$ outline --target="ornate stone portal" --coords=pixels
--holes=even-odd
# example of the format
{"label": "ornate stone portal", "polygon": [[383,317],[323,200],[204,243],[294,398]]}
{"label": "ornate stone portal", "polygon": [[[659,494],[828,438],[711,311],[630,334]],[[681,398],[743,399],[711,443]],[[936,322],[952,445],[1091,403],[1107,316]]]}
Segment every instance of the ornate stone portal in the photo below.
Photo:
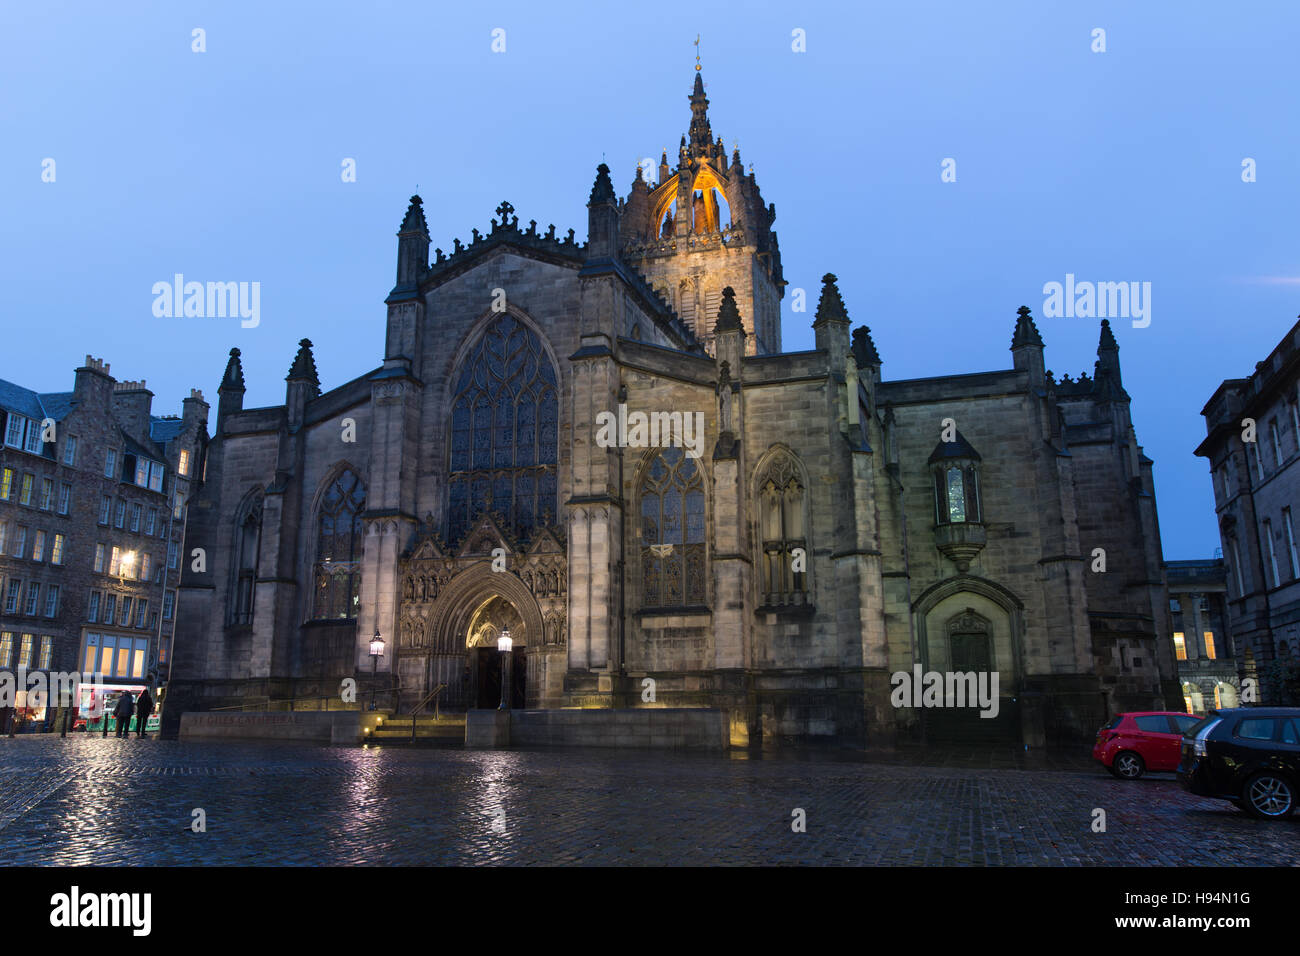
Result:
{"label": "ornate stone portal", "polygon": [[521,671],[527,674],[526,707],[557,706],[565,667],[565,614],[567,599],[567,558],[561,531],[548,526],[537,533],[527,549],[520,549],[495,515],[479,517],[458,550],[453,552],[444,545],[429,521],[420,531],[417,544],[400,563],[399,637],[395,663],[399,687],[399,709],[408,713],[440,685],[446,685],[437,698],[440,710],[456,711],[489,704],[483,699],[481,667],[495,666],[497,641],[502,629],[509,627]]}

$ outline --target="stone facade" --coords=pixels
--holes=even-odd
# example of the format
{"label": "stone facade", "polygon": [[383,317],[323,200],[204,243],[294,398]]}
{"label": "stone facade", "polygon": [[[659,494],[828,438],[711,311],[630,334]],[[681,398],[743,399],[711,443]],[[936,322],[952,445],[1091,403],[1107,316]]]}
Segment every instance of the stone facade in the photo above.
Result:
{"label": "stone facade", "polygon": [[[87,670],[89,646],[94,646],[93,661],[109,684],[156,685],[166,679],[173,635],[175,587],[178,583],[186,497],[191,483],[200,476],[206,440],[207,403],[196,389],[184,400],[182,416],[153,416],[152,395],[144,381],[116,381],[107,362],[87,356],[71,392],[41,393],[0,380],[0,602],[0,668],[68,672]],[[53,726],[57,709],[49,706],[40,717]]]}
{"label": "stone facade", "polygon": [[1241,686],[1238,671],[1238,661],[1230,631],[1227,598],[1227,570],[1222,558],[1200,561],[1170,561],[1166,566],[1173,631],[1174,651],[1184,699],[1188,713],[1203,714],[1210,708],[1239,706]]}
{"label": "stone facade", "polygon": [[1300,565],[1293,514],[1300,500],[1300,327],[1298,322],[1247,378],[1224,380],[1202,410],[1208,434],[1195,453],[1209,461],[1224,556],[1227,563],[1227,587],[1230,627],[1239,656],[1238,668],[1243,680],[1256,681],[1254,701],[1243,691],[1243,703],[1298,703],[1294,679],[1284,676],[1300,656]]}
{"label": "stone facade", "polygon": [[[954,377],[888,382],[867,328],[853,330],[833,274],[824,277],[811,352],[781,352],[779,306],[785,286],[773,221],[752,174],[713,137],[698,73],[676,169],[663,157],[656,186],[637,175],[628,198],[619,201],[602,163],[589,198],[587,243],[527,226],[502,202],[488,232],[433,252],[421,198],[413,197],[398,233],[397,282],[389,296],[382,364],[322,394],[306,339],[289,373],[284,406],[244,410],[242,367],[233,350],[221,388],[205,486],[194,502],[187,543],[214,556],[204,572],[185,571],[173,697],[198,710],[254,698],[338,694],[341,679],[370,682],[372,636],[385,640],[377,681],[388,705],[406,712],[437,692],[443,709],[497,706],[502,665],[493,646],[506,627],[514,639],[515,701],[528,707],[711,707],[724,711],[733,745],[819,740],[887,747],[901,736],[995,735],[1030,743],[1092,734],[1111,708],[1163,707],[1178,696],[1150,468],[1132,428],[1114,337],[1103,322],[1095,379],[1057,380],[1044,368],[1042,340],[1026,308],[1015,319],[1012,369]],[[999,719],[894,705],[890,675],[924,669],[998,674]]]}

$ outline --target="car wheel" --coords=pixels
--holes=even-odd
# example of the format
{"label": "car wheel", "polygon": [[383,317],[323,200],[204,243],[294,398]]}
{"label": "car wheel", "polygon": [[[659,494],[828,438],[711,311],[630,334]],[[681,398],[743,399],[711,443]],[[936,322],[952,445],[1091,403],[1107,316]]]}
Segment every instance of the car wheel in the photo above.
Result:
{"label": "car wheel", "polygon": [[1124,751],[1115,756],[1110,769],[1113,775],[1120,779],[1133,780],[1140,778],[1145,771],[1145,764],[1142,758],[1136,752]]}
{"label": "car wheel", "polygon": [[1289,780],[1271,771],[1265,771],[1254,775],[1248,780],[1244,789],[1242,801],[1247,812],[1260,819],[1283,819],[1293,811],[1295,804],[1295,788]]}

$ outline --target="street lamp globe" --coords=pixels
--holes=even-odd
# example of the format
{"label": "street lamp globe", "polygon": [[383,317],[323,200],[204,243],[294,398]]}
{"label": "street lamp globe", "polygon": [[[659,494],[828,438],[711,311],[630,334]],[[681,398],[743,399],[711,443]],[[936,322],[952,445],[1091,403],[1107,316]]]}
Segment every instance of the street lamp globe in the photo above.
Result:
{"label": "street lamp globe", "polygon": [[508,626],[502,630],[497,642],[498,650],[503,653],[511,651],[513,643]]}
{"label": "street lamp globe", "polygon": [[380,634],[377,627],[369,646],[369,652],[371,656],[377,658],[383,656],[385,648],[385,643]]}

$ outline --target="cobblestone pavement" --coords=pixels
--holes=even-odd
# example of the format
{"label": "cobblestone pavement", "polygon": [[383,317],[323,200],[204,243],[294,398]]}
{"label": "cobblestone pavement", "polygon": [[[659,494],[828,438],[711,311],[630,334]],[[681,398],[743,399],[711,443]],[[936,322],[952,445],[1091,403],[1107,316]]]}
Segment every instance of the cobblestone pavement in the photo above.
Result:
{"label": "cobblestone pavement", "polygon": [[[617,751],[467,751],[462,749],[338,748],[242,743],[208,743],[29,736],[0,740],[0,864],[303,865],[340,864],[660,864],[1103,865],[1300,865],[1300,821],[1256,822],[1227,803],[1187,795],[1168,774],[1122,783],[1073,754],[1026,769],[1004,769],[1026,760],[912,752],[873,758],[819,754],[776,759]],[[193,833],[189,827],[195,807],[206,811],[207,833]],[[1094,807],[1107,811],[1107,832],[1091,832]],[[807,832],[792,832],[792,810],[806,811]]]}

